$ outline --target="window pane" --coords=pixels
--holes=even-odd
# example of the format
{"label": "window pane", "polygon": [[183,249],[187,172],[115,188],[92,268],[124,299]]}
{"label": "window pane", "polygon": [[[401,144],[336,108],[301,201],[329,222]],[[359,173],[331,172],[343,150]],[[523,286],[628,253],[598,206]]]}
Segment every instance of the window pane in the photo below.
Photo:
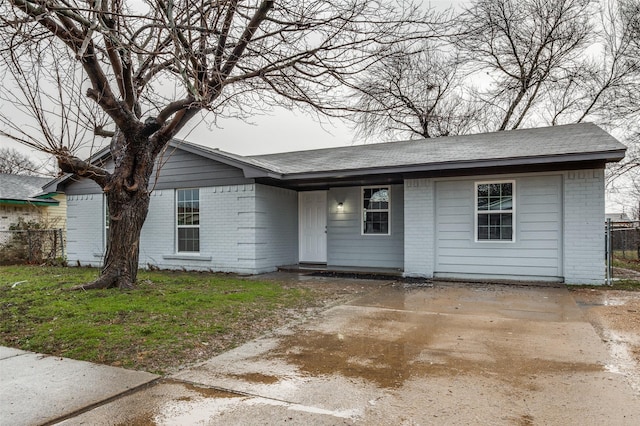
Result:
{"label": "window pane", "polygon": [[503,197],[501,202],[500,209],[501,210],[511,210],[512,208],[512,197],[510,196],[506,197]]}
{"label": "window pane", "polygon": [[488,197],[489,194],[488,189],[488,185],[486,184],[481,184],[479,185],[478,186],[477,193],[478,197]]}
{"label": "window pane", "polygon": [[478,210],[488,210],[488,207],[489,201],[488,197],[479,197],[478,200],[478,204],[477,206]]}
{"label": "window pane", "polygon": [[481,240],[487,240],[488,238],[488,227],[486,226],[479,226],[478,229],[478,239]]}
{"label": "window pane", "polygon": [[512,196],[512,183],[503,183],[501,186],[501,195],[504,196]]}
{"label": "window pane", "polygon": [[478,240],[504,240],[511,241],[513,236],[513,229],[512,222],[513,218],[511,213],[492,213],[488,214],[478,214]]}
{"label": "window pane", "polygon": [[178,251],[183,252],[199,252],[199,228],[178,228]]}
{"label": "window pane", "polygon": [[489,229],[489,239],[492,240],[500,240],[501,238],[501,230],[499,226],[490,226]]}
{"label": "window pane", "polygon": [[389,229],[388,224],[388,212],[366,212],[365,214],[364,233],[371,234],[381,234],[379,233],[387,234]]}
{"label": "window pane", "polygon": [[490,197],[489,200],[489,210],[499,210],[500,208],[500,198],[492,197]]}
{"label": "window pane", "polygon": [[375,189],[375,191],[371,196],[371,200],[377,202],[388,202],[388,190],[384,188]]}
{"label": "window pane", "polygon": [[501,185],[499,184],[489,184],[489,195],[493,197],[499,197],[501,192]]}
{"label": "window pane", "polygon": [[502,227],[502,239],[505,240],[512,240],[512,227],[508,226],[509,227]]}
{"label": "window pane", "polygon": [[388,209],[388,203],[389,197],[388,192],[388,188],[365,188],[363,194],[363,207],[366,209],[381,210]]}

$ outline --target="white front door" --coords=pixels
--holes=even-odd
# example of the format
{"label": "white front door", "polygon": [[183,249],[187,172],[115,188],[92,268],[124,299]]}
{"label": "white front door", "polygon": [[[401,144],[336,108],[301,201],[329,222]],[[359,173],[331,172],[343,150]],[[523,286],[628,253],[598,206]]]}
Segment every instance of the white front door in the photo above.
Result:
{"label": "white front door", "polygon": [[326,191],[299,192],[299,262],[326,263],[327,259],[327,240],[326,236],[327,216],[327,195]]}

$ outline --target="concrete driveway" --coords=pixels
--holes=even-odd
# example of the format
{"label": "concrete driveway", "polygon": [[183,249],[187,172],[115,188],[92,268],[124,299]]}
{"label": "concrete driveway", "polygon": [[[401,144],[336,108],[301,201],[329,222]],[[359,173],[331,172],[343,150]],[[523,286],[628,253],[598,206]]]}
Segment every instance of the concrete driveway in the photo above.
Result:
{"label": "concrete driveway", "polygon": [[200,424],[222,425],[271,424],[327,425],[344,424],[410,425],[419,424],[480,424],[531,425],[535,424],[640,425],[640,396],[611,364],[612,357],[565,288],[526,287],[521,286],[436,284],[431,287],[417,288],[385,287],[345,305],[336,306],[314,318],[249,343],[175,375],[148,388],[100,406],[62,423],[99,425]]}

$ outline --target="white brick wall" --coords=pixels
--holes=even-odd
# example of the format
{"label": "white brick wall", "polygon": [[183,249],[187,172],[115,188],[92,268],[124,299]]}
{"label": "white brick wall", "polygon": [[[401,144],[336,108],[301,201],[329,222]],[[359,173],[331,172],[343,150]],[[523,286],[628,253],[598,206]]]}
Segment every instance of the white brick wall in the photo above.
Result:
{"label": "white brick wall", "polygon": [[0,231],[8,230],[13,225],[17,224],[21,218],[28,222],[31,221],[41,221],[43,216],[42,213],[45,208],[31,205],[0,205]]}
{"label": "white brick wall", "polygon": [[605,279],[604,240],[605,203],[604,198],[604,169],[570,171],[564,172],[564,275],[566,284],[603,284]]}
{"label": "white brick wall", "polygon": [[405,232],[404,239],[404,276],[413,276],[432,277],[434,268],[434,188],[433,181],[429,179],[407,179],[404,184],[404,198],[405,202],[404,215]]}
{"label": "white brick wall", "polygon": [[202,188],[199,188],[200,204],[200,253],[195,254],[185,253],[176,253],[175,189],[153,191],[149,213],[142,232],[140,261],[141,267],[151,265],[156,267],[172,269],[204,270],[245,273],[255,273],[256,268],[255,251],[255,184],[245,184]]}
{"label": "white brick wall", "polygon": [[67,258],[69,265],[75,266],[79,263],[84,266],[101,266],[102,262],[102,256],[104,252],[104,205],[103,194],[76,195],[71,195],[67,196]]}
{"label": "white brick wall", "polygon": [[168,268],[179,268],[179,262],[172,262],[163,260],[162,256],[175,253],[175,203],[174,190],[154,190],[151,195],[149,210],[147,218],[143,226],[141,235],[140,254],[139,262],[141,266],[146,267],[150,265],[158,267],[163,264]]}
{"label": "white brick wall", "polygon": [[298,197],[296,191],[263,185],[256,185],[256,231],[255,250],[256,256],[255,273],[275,271],[278,266],[294,264],[298,262]]}

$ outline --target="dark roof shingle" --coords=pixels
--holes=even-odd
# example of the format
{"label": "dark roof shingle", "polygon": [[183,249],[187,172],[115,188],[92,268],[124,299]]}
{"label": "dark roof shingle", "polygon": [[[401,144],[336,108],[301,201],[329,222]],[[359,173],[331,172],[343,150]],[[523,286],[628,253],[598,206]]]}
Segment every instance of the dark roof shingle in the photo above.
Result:
{"label": "dark roof shingle", "polygon": [[292,174],[382,168],[417,165],[472,162],[510,159],[515,158],[565,156],[573,154],[599,153],[624,150],[626,147],[598,126],[588,123],[468,135],[353,146],[252,156],[246,157],[250,161],[262,164],[282,174]]}
{"label": "dark roof shingle", "polygon": [[43,193],[42,187],[51,180],[51,178],[0,173],[0,199],[23,201],[33,201],[34,197]]}

